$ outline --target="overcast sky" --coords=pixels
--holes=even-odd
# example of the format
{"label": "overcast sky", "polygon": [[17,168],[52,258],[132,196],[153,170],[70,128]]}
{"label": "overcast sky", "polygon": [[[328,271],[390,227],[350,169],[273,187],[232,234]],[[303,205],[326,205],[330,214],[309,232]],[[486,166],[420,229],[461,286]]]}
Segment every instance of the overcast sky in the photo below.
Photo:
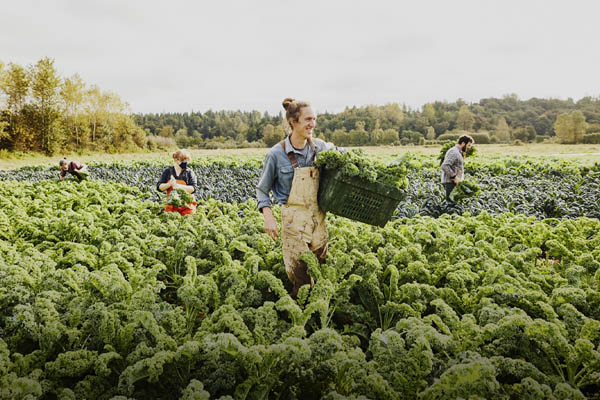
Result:
{"label": "overcast sky", "polygon": [[28,66],[45,56],[53,58],[60,75],[66,77],[78,73],[86,83],[117,93],[130,104],[132,112],[176,112],[233,109],[280,112],[282,99],[288,96],[311,101],[318,111],[340,112],[345,106],[399,102],[415,108],[436,100],[475,102],[483,98],[515,93],[524,100],[532,97],[579,98],[600,95],[600,1],[531,1],[525,0],[479,1],[378,1],[325,0],[213,1],[96,1],[84,0],[60,1],[0,0],[0,61]]}

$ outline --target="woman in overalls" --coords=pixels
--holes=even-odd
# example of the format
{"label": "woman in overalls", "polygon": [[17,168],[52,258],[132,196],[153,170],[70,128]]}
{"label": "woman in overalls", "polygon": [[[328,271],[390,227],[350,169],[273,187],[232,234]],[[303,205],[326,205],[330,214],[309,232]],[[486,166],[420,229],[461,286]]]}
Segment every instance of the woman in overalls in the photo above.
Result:
{"label": "woman in overalls", "polygon": [[316,117],[311,104],[286,97],[282,104],[286,112],[286,118],[292,130],[291,134],[285,139],[272,147],[266,156],[262,173],[257,189],[258,208],[263,214],[266,233],[275,240],[279,235],[278,228],[271,209],[270,194],[271,190],[276,201],[282,205],[282,243],[283,256],[287,274],[293,285],[292,297],[296,297],[300,287],[305,284],[315,285],[307,272],[307,265],[298,259],[301,254],[310,250],[315,254],[321,263],[325,262],[328,245],[328,236],[324,212],[318,207],[317,196],[319,184],[319,170],[313,166],[318,152],[337,147],[331,143],[327,143],[322,140],[313,138],[313,133],[316,123]]}
{"label": "woman in overalls", "polygon": [[[189,153],[185,150],[179,150],[173,154],[173,166],[169,167],[164,170],[160,179],[157,184],[157,189],[162,192],[167,190],[167,201],[173,189],[183,189],[191,194],[195,193],[197,184],[197,179],[195,174],[192,169],[188,167],[188,163],[191,158]],[[165,212],[177,212],[182,216],[196,213],[196,203],[195,201],[178,208],[168,204],[165,207]]]}

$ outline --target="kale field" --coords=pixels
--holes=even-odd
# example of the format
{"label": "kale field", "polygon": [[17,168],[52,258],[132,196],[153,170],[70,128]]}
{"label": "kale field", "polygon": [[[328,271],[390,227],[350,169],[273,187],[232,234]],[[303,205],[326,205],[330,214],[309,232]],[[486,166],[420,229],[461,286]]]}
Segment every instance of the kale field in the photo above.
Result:
{"label": "kale field", "polygon": [[444,203],[437,161],[427,156],[402,158],[382,157],[385,162],[402,161],[408,168],[406,195],[391,222],[380,228],[328,215],[330,247],[327,263],[321,266],[311,254],[304,256],[316,283],[314,288],[303,287],[296,301],[291,298],[280,245],[264,234],[262,215],[256,210],[255,187],[261,171],[261,160],[208,159],[191,164],[198,177],[198,213],[189,217],[165,212],[154,186],[164,166],[153,162],[91,164],[89,181],[58,181],[58,168],[36,167],[0,172],[0,399],[457,399],[600,399],[600,166],[586,167],[563,161],[526,158],[467,159],[467,177],[479,183],[481,193],[454,206]]}

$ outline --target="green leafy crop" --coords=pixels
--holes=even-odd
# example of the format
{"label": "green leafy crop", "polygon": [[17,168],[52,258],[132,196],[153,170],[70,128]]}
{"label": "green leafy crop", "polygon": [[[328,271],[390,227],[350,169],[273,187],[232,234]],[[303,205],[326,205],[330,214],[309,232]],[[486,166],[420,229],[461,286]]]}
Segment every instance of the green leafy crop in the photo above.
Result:
{"label": "green leafy crop", "polygon": [[[444,398],[533,399],[597,399],[600,386],[600,221],[596,218],[543,219],[516,213],[397,218],[381,228],[328,215],[329,247],[327,261],[323,264],[310,252],[301,255],[316,285],[301,287],[297,298],[292,300],[280,240],[272,241],[264,232],[264,219],[254,200],[226,204],[215,200],[198,201],[198,213],[185,218],[162,212],[161,202],[146,201],[147,195],[137,188],[92,179],[77,183],[68,181],[0,182],[0,399],[38,398],[109,399],[189,398],[284,399],[440,399]],[[280,207],[274,206],[275,219],[280,223]]]}
{"label": "green leafy crop", "polygon": [[463,180],[457,185],[451,194],[451,199],[456,202],[459,202],[466,198],[477,196],[481,191],[480,186],[476,183],[471,181]]}
{"label": "green leafy crop", "polygon": [[194,200],[193,196],[185,190],[181,188],[179,188],[172,191],[167,202],[168,205],[171,205],[177,208],[182,207],[189,203],[192,203]]}
{"label": "green leafy crop", "polygon": [[334,170],[341,170],[343,176],[352,177],[358,177],[366,180],[370,182],[378,182],[396,187],[400,189],[406,188],[408,183],[406,176],[408,172],[407,166],[403,159],[401,159],[387,165],[382,162],[366,156],[362,150],[354,150],[341,153],[334,150],[328,150],[319,153],[315,165],[320,168],[324,168]]}

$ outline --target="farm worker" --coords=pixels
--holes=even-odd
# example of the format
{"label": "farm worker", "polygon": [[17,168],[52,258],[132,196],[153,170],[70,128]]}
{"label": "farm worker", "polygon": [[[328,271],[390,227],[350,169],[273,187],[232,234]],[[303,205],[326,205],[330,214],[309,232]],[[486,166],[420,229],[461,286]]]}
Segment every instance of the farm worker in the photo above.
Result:
{"label": "farm worker", "polygon": [[[196,175],[188,165],[191,157],[187,150],[181,149],[172,154],[173,162],[173,166],[166,168],[163,172],[160,179],[157,184],[157,189],[162,192],[167,190],[167,201],[173,189],[183,189],[191,194],[196,193],[197,181]],[[178,208],[168,204],[165,207],[165,212],[179,212],[181,216],[194,214],[196,211],[196,203],[195,201]]]}
{"label": "farm worker", "polygon": [[319,184],[319,169],[313,166],[318,152],[338,147],[319,139],[312,139],[316,123],[316,117],[311,105],[307,102],[286,98],[283,102],[283,106],[286,111],[286,118],[292,130],[291,134],[271,148],[265,158],[263,170],[257,189],[258,208],[264,215],[265,232],[274,240],[279,236],[277,224],[272,213],[270,195],[271,190],[276,201],[282,205],[282,251],[287,274],[293,286],[292,297],[296,297],[300,287],[306,284],[315,285],[307,272],[308,266],[299,259],[300,255],[309,250],[313,252],[321,263],[325,262],[328,246],[328,234],[325,222],[325,213],[318,207],[317,196]]}
{"label": "farm worker", "polygon": [[80,181],[86,178],[88,171],[87,166],[77,161],[68,161],[65,157],[59,161],[60,169],[61,169],[60,176],[60,180],[64,180],[68,172],[69,173],[76,177]]}
{"label": "farm worker", "polygon": [[445,186],[446,200],[449,203],[453,203],[449,196],[458,183],[464,179],[464,158],[467,151],[475,141],[470,135],[463,135],[458,138],[458,143],[447,151],[441,166],[442,172],[441,182]]}

